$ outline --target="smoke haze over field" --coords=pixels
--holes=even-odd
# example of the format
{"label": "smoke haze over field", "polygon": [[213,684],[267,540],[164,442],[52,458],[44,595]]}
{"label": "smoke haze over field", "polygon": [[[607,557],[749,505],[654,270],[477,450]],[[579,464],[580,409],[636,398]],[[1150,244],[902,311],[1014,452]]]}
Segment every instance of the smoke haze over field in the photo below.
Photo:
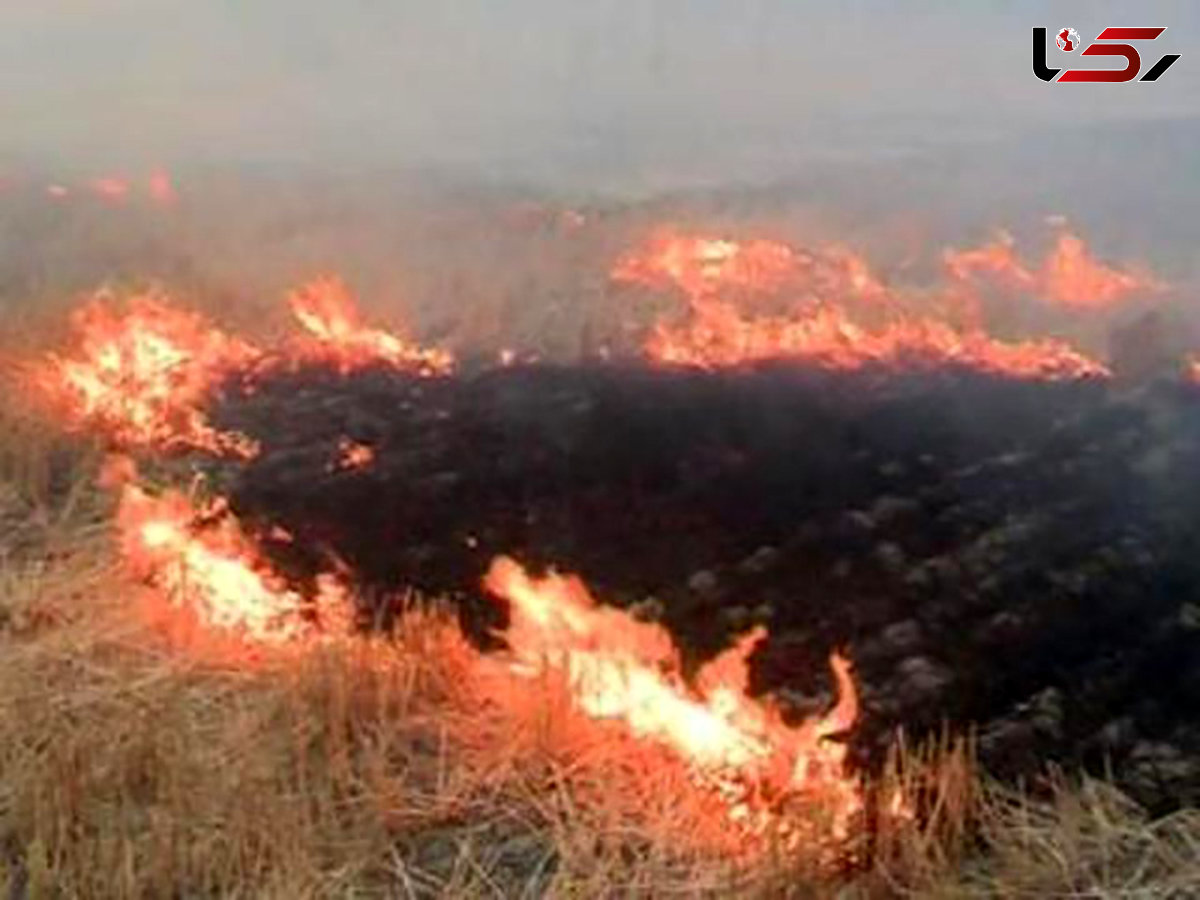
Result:
{"label": "smoke haze over field", "polygon": [[[868,0],[835,5],[798,0],[682,0],[567,2],[560,0],[421,2],[282,0],[199,2],[188,0],[22,0],[0,9],[0,154],[43,160],[115,165],[268,162],[329,166],[437,166],[504,176],[686,177],[736,169],[738,177],[776,177],[812,158],[887,153],[947,141],[1015,134],[1027,128],[1200,115],[1199,85],[1190,51],[1200,8],[1184,0],[1144,4],[997,2],[955,6],[923,0],[897,4]],[[1183,60],[1157,84],[1046,86],[1030,74],[1030,27],[1076,27],[1086,40],[1113,24],[1168,25],[1160,52],[1183,52]]]}
{"label": "smoke haze over field", "polygon": [[[587,309],[619,319],[621,307],[605,294],[607,265],[641,229],[667,221],[781,238],[807,246],[840,239],[864,251],[886,271],[917,259],[934,266],[941,248],[982,242],[1003,226],[1035,253],[1046,245],[1046,216],[1064,214],[1106,258],[1144,261],[1177,285],[1199,280],[1200,190],[1194,155],[1200,136],[1200,7],[1192,2],[996,2],[953,5],[926,0],[819,3],[808,0],[342,0],[11,0],[0,7],[0,302],[66,297],[110,280],[155,279],[239,309],[276,300],[286,288],[321,271],[337,271],[382,306],[402,306],[427,333],[543,338],[548,331],[574,339]],[[1074,27],[1086,42],[1110,25],[1166,25],[1169,31],[1145,57],[1176,51],[1183,58],[1154,84],[1045,85],[1031,72],[1030,29]],[[153,203],[150,180],[160,169],[179,203]],[[1051,46],[1051,65],[1080,64]],[[568,207],[587,228],[561,228]],[[109,177],[125,193],[105,197],[100,189]]]}

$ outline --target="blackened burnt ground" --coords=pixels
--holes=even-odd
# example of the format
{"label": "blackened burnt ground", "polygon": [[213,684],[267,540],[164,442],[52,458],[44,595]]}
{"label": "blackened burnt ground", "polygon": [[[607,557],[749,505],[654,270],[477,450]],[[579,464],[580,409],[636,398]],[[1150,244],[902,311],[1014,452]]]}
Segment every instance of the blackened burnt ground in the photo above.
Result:
{"label": "blackened burnt ground", "polygon": [[[837,376],[779,367],[715,374],[613,366],[579,367],[526,366],[430,380],[371,370],[345,377],[317,369],[295,373],[224,397],[217,418],[263,442],[263,454],[251,464],[217,471],[242,522],[262,536],[277,524],[295,536],[294,542],[263,540],[280,566],[301,584],[337,558],[359,583],[366,618],[386,619],[407,588],[457,599],[468,630],[482,641],[504,616],[478,585],[495,553],[581,574],[598,598],[665,621],[693,660],[703,659],[755,622],[771,630],[753,658],[755,684],[806,712],[828,699],[825,658],[835,646],[849,649],[864,693],[864,719],[855,739],[863,760],[875,760],[897,724],[919,733],[949,722],[977,730],[983,760],[1000,775],[1032,774],[1049,760],[1098,768],[1111,763],[1124,785],[1153,807],[1200,799],[1200,393],[1177,383],[1122,389],[1094,383],[1028,384],[967,375]],[[368,468],[339,470],[336,462],[343,439],[372,446],[376,458]]]}

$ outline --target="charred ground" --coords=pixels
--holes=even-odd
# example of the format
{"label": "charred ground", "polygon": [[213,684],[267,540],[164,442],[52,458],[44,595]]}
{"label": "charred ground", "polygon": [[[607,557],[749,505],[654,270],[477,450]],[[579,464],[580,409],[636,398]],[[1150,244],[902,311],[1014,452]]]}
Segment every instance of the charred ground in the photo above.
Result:
{"label": "charred ground", "polygon": [[[478,585],[496,552],[580,573],[602,599],[663,620],[695,660],[706,657],[754,622],[770,627],[753,660],[758,690],[778,692],[803,712],[825,700],[824,660],[832,647],[848,647],[864,694],[864,717],[855,739],[863,763],[879,762],[894,730],[976,729],[984,764],[1007,777],[1037,774],[1049,759],[1096,769],[1112,764],[1121,783],[1148,806],[1163,808],[1200,798],[1200,731],[1187,713],[1200,699],[1200,533],[1193,514],[1200,496],[1200,395],[1169,382],[1125,388],[1092,382],[1022,383],[965,374],[850,376],[775,367],[706,374],[610,364],[589,366],[525,365],[439,379],[416,379],[377,369],[344,376],[313,368],[224,394],[215,418],[261,442],[262,454],[251,463],[213,469],[240,518],[255,529],[280,567],[301,583],[338,559],[358,582],[365,621],[388,619],[408,588],[456,597],[469,632],[485,643],[504,617]],[[347,439],[373,448],[370,465],[339,469],[339,445]]]}

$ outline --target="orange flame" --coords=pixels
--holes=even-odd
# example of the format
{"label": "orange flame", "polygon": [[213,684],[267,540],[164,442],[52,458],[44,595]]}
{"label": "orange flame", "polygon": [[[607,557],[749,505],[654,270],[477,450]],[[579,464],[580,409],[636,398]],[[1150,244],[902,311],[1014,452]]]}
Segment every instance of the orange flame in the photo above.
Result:
{"label": "orange flame", "polygon": [[760,820],[787,799],[804,798],[821,804],[831,814],[833,835],[843,837],[863,805],[857,781],[844,771],[846,745],[830,739],[852,727],[859,706],[848,662],[836,653],[830,661],[838,685],[838,702],[829,713],[794,726],[786,725],[776,706],[747,697],[747,657],[765,632],[759,628],[702,668],[691,687],[684,682],[679,654],[668,633],[658,625],[640,622],[621,610],[598,606],[578,577],[553,574],[534,579],[514,560],[501,556],[494,560],[484,582],[488,590],[511,603],[511,623],[505,635],[512,651],[516,670],[529,676],[552,670],[564,674],[574,702],[589,717],[621,721],[634,735],[669,747],[691,766],[701,784],[712,787],[729,799],[731,819]]}
{"label": "orange flame", "polygon": [[127,179],[116,176],[104,176],[92,180],[89,185],[90,188],[95,195],[109,201],[119,201],[125,199],[130,194],[130,184]]}
{"label": "orange flame", "polygon": [[707,368],[722,368],[775,359],[788,359],[830,370],[851,371],[873,366],[916,371],[957,367],[1000,376],[1029,379],[1052,379],[1106,377],[1109,369],[1060,341],[1049,339],[1007,342],[997,340],[978,330],[963,332],[933,318],[920,318],[871,329],[856,325],[843,310],[832,306],[798,318],[773,317],[750,319],[729,304],[709,304],[684,327],[657,325],[647,344],[647,353],[658,362]]}
{"label": "orange flame", "polygon": [[[241,434],[214,429],[204,411],[213,389],[225,378],[238,373],[263,372],[304,361],[332,365],[343,372],[374,363],[423,374],[447,372],[454,361],[446,351],[424,349],[386,332],[359,326],[352,298],[339,281],[316,282],[292,295],[293,308],[310,335],[296,346],[268,353],[220,331],[199,315],[177,309],[158,293],[133,296],[121,311],[108,295],[99,295],[72,316],[77,346],[68,356],[53,356],[38,374],[38,382],[60,408],[69,427],[99,432],[118,448],[166,451],[199,451],[248,459],[258,452],[256,444]],[[361,465],[370,461],[350,459],[349,463]]]}
{"label": "orange flame", "polygon": [[1035,272],[1025,266],[1017,255],[1012,237],[1003,232],[993,241],[978,248],[964,251],[946,250],[944,261],[951,278],[961,283],[967,283],[981,276],[1006,289],[1026,292],[1050,304],[1075,311],[1102,311],[1111,309],[1137,296],[1160,291],[1164,285],[1148,275],[1108,266],[1094,258],[1083,239],[1067,231],[1060,231],[1053,249]]}
{"label": "orange flame", "polygon": [[943,253],[943,260],[947,270],[953,279],[966,282],[981,274],[992,277],[1007,287],[1023,290],[1035,290],[1038,279],[1021,262],[1015,248],[1015,241],[1009,233],[1001,231],[994,240],[977,248],[960,251],[948,249]]}
{"label": "orange flame", "polygon": [[1200,385],[1200,355],[1190,355],[1184,362],[1184,376],[1185,380],[1193,384]]}
{"label": "orange flame", "polygon": [[618,279],[660,286],[677,286],[690,298],[704,297],[730,288],[740,288],[758,291],[770,290],[781,286],[794,274],[796,259],[791,247],[778,242],[763,240],[741,242],[665,231],[653,236],[640,251],[626,255],[618,262],[612,276]]}
{"label": "orange flame", "polygon": [[311,635],[317,627],[315,615],[345,623],[347,591],[329,575],[319,580],[317,599],[312,603],[284,585],[230,518],[222,502],[197,511],[181,493],[169,492],[156,499],[134,485],[124,486],[117,518],[123,556],[131,571],[155,584],[172,606],[190,612],[203,626],[233,633],[266,644],[283,643]]}
{"label": "orange flame", "polygon": [[337,455],[330,467],[331,471],[347,471],[364,469],[372,465],[376,457],[376,452],[372,446],[345,438],[341,438],[338,444]]}
{"label": "orange flame", "polygon": [[157,169],[151,173],[147,182],[147,190],[151,200],[160,205],[169,206],[177,200],[177,194],[169,174],[165,170]]}
{"label": "orange flame", "polygon": [[444,374],[453,368],[453,358],[444,350],[423,348],[400,336],[361,324],[355,299],[343,283],[335,278],[322,278],[293,292],[289,299],[293,314],[311,338],[311,342],[301,348],[301,356],[335,366],[343,373],[381,363],[420,375]]}
{"label": "orange flame", "polygon": [[1112,268],[1104,265],[1091,256],[1084,241],[1076,236],[1065,232],[1060,235],[1054,251],[1044,261],[1040,275],[1043,293],[1050,301],[1065,307],[1080,309],[1103,309],[1112,308],[1138,293],[1161,289],[1161,285],[1149,278],[1130,271]]}
{"label": "orange flame", "polygon": [[[874,276],[865,261],[841,247],[810,254],[769,241],[736,242],[665,233],[652,239],[646,247],[619,260],[612,274],[616,279],[660,287],[667,285],[681,289],[689,303],[689,317],[680,324],[658,322],[647,341],[646,352],[655,362],[717,368],[783,358],[834,370],[853,370],[871,366],[920,370],[955,366],[1007,377],[1049,379],[1105,376],[1108,369],[1060,341],[1049,339],[1012,342],[996,340],[978,327],[962,330],[931,316],[903,314],[903,304]],[[953,271],[967,273],[980,269],[1009,271],[1012,258],[1005,243],[948,259]],[[786,315],[748,312],[749,301],[786,292],[792,312]],[[885,313],[890,321],[870,326],[858,323],[850,308],[862,309],[876,319]]]}
{"label": "orange flame", "polygon": [[255,356],[253,348],[215,329],[200,316],[170,307],[161,296],[146,294],[133,297],[122,315],[101,294],[74,314],[73,323],[79,345],[69,357],[52,356],[41,382],[61,405],[70,427],[95,429],[119,447],[163,450],[199,449],[221,455],[252,456],[256,451],[254,444],[242,435],[214,430],[203,411],[213,384]]}

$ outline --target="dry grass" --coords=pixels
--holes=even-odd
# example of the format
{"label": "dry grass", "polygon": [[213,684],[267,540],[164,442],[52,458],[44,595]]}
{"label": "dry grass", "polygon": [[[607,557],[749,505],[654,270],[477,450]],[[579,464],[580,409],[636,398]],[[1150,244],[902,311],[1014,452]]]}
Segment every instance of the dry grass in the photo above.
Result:
{"label": "dry grass", "polygon": [[15,578],[9,586],[10,622],[51,622],[11,630],[4,636],[0,705],[0,878],[16,896],[338,896],[346,894],[433,896],[596,896],[615,889],[692,895],[706,885],[723,895],[738,874],[726,862],[676,850],[669,839],[686,831],[688,811],[671,802],[685,792],[664,773],[653,786],[610,741],[587,739],[564,715],[513,716],[511,707],[479,708],[478,663],[444,615],[414,612],[391,641],[346,641],[253,661],[198,638],[186,647],[126,611],[137,599],[83,547],[51,577]]}
{"label": "dry grass", "polygon": [[964,891],[976,896],[1034,897],[1183,898],[1200,895],[1200,811],[1188,808],[1156,821],[1149,820],[1142,810],[1109,784],[1091,779],[1075,782],[1059,779],[1049,800],[1036,803],[1021,794],[998,786],[991,787],[980,809],[979,828],[989,855],[961,878]]}

